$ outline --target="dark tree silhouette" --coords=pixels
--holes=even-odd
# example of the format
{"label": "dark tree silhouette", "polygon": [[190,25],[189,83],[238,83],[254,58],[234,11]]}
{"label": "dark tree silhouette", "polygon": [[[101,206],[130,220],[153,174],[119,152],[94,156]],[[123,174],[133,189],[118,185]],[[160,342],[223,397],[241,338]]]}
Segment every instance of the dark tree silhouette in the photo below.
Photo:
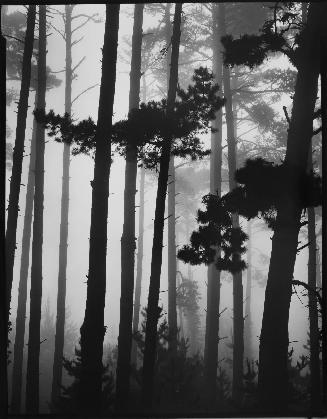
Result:
{"label": "dark tree silhouette", "polygon": [[[132,338],[133,303],[134,281],[135,239],[135,202],[137,167],[137,139],[130,138],[126,150],[125,184],[124,197],[124,217],[123,232],[121,240],[121,286],[120,309],[120,317],[118,343],[118,350],[116,388],[116,407],[120,410],[127,407],[126,403],[128,399],[129,391],[130,367],[131,358]],[[129,101],[129,110],[138,109],[140,97],[141,59],[143,15],[144,4],[135,4],[134,13],[134,21],[132,41],[132,48]]]}
{"label": "dark tree silhouette", "polygon": [[13,165],[10,186],[8,212],[6,236],[6,267],[7,289],[6,293],[7,299],[7,313],[6,317],[8,322],[11,297],[11,292],[13,277],[14,260],[16,245],[16,237],[17,221],[19,209],[19,199],[21,179],[23,154],[24,150],[25,132],[31,74],[31,61],[33,49],[36,6],[31,4],[28,9],[27,20],[27,24],[22,69],[22,76],[20,96],[18,106],[16,133],[15,146],[13,156]]}
{"label": "dark tree silhouette", "polygon": [[[151,407],[153,392],[154,367],[156,348],[157,322],[159,317],[158,306],[162,257],[162,246],[164,223],[165,200],[166,198],[169,164],[172,142],[172,137],[167,133],[161,154],[155,213],[153,244],[152,250],[151,269],[150,283],[148,299],[147,312],[146,333],[143,366],[142,398],[143,404],[147,407]],[[167,116],[171,115],[174,107],[178,78],[178,63],[182,4],[177,3],[175,7],[174,23],[173,27],[172,44],[171,62],[167,103]]]}
{"label": "dark tree silhouette", "polygon": [[[269,51],[281,51],[287,55],[298,70],[293,101],[293,108],[288,132],[286,156],[283,165],[285,172],[284,182],[286,182],[289,193],[284,201],[276,204],[277,217],[274,223],[275,232],[272,241],[272,250],[266,291],[260,343],[259,362],[259,392],[262,409],[271,412],[285,412],[288,396],[288,387],[287,356],[289,343],[288,338],[288,322],[293,272],[297,250],[301,213],[301,185],[307,166],[309,146],[313,132],[312,124],[317,93],[317,85],[319,70],[319,38],[323,32],[323,21],[321,17],[326,11],[326,4],[310,3],[307,23],[297,37],[296,48],[289,46],[282,32],[274,29],[274,21],[269,22],[265,25],[261,34],[257,37],[242,37],[234,43],[229,37],[224,40],[227,51],[226,58],[236,64],[240,62],[253,66],[264,61]],[[296,13],[284,13],[283,7],[278,13],[279,22],[283,22],[285,26],[296,27]],[[275,361],[280,368],[274,368]],[[236,48],[240,54],[235,55]]]}
{"label": "dark tree silhouette", "polygon": [[[220,271],[216,269],[215,265],[211,264],[208,269],[207,304],[204,355],[204,368],[206,391],[210,405],[216,396],[218,356],[219,314],[220,298]],[[221,195],[221,177],[222,155],[222,113],[220,109],[216,115],[216,117],[212,124],[213,130],[211,137],[210,176],[210,193]],[[222,63],[220,39],[222,35],[218,19],[219,12],[217,4],[212,4],[212,41],[213,61],[212,66],[215,77],[216,83],[222,86]]]}
{"label": "dark tree silhouette", "polygon": [[107,225],[109,185],[109,176],[111,161],[111,143],[112,117],[115,89],[117,50],[120,4],[111,4],[106,6],[106,19],[103,52],[101,82],[97,125],[95,137],[96,150],[95,154],[94,177],[92,184],[92,199],[88,279],[87,284],[87,297],[84,321],[81,327],[81,371],[79,387],[79,406],[82,412],[95,414],[101,412],[101,399],[102,387],[101,374],[102,368],[103,340],[105,331],[104,324],[104,313],[106,282]]}
{"label": "dark tree silhouette", "polygon": [[[35,184],[34,207],[33,233],[32,250],[31,279],[30,302],[29,331],[28,352],[26,385],[26,412],[30,414],[37,414],[39,407],[39,365],[40,343],[41,304],[42,298],[42,258],[43,236],[43,214],[44,192],[44,162],[45,140],[45,129],[42,123],[37,123],[35,159]],[[39,49],[38,70],[37,109],[44,112],[45,108],[46,82],[46,5],[39,5]]]}
{"label": "dark tree silhouette", "polygon": [[[1,363],[0,365],[1,371],[6,371],[7,363],[8,329],[7,296],[6,282],[2,279],[0,291],[2,307],[0,325],[0,331],[3,343],[0,350]],[[7,374],[2,372],[0,382],[1,390],[0,403],[0,414],[4,417],[8,414],[8,391]],[[4,163],[0,164],[0,174],[2,187],[0,212],[1,214],[0,223],[4,232],[5,224],[5,185],[6,167]],[[4,156],[5,150],[6,128],[6,112],[3,100],[0,106],[1,123],[0,121],[0,137],[1,145],[0,152]],[[5,278],[5,241],[2,237],[0,248],[1,256],[0,270],[2,278]],[[2,60],[0,68],[1,91],[4,92],[6,84],[6,69],[5,60]],[[6,41],[1,32],[0,39],[0,53],[2,57],[5,56],[6,46]],[[1,5],[1,18],[3,14],[3,8],[7,6]]]}

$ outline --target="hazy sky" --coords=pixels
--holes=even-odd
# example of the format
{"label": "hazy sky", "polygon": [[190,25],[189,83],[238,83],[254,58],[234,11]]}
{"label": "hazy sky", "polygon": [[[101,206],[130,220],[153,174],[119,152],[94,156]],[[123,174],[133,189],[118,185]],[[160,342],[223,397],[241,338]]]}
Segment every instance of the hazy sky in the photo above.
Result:
{"label": "hazy sky", "polygon": [[[93,161],[90,157],[80,156],[71,158],[71,168],[67,280],[67,304],[71,310],[73,320],[79,328],[84,318],[86,290],[86,275],[88,271],[88,255],[91,202],[91,189],[90,182],[93,178]],[[62,146],[49,138],[46,144],[45,166],[44,237],[43,270],[43,303],[50,297],[52,309],[55,313],[57,288],[62,162]],[[123,195],[124,179],[124,159],[116,156],[111,167],[108,230],[107,285],[105,320],[108,329],[105,339],[116,343],[118,329],[120,286],[120,239],[122,232]],[[86,58],[77,71],[79,77],[73,81],[72,96],[73,98],[86,88],[100,82],[101,76],[101,49],[103,45],[105,6],[100,4],[75,6],[74,13],[88,14],[99,13],[103,20],[101,24],[90,22],[75,35],[76,40],[84,34],[84,39],[72,49],[73,67],[85,54]],[[151,226],[145,232],[145,243],[142,294],[142,307],[146,304],[150,271],[153,220],[156,186],[154,181],[146,193],[145,226]],[[302,342],[294,343],[295,352],[299,354],[303,353],[302,344],[306,337],[308,309],[293,295],[290,317],[290,341],[297,340]],[[114,121],[124,117],[128,114],[129,67],[119,58],[118,63],[114,115]],[[63,70],[65,63],[65,45],[63,39],[50,27],[51,35],[48,39],[47,65],[54,71]],[[77,120],[91,116],[95,121],[97,117],[99,86],[81,96],[73,105],[73,115]],[[22,186],[20,205],[21,211],[18,223],[17,246],[13,288],[13,318],[15,322],[21,248],[21,241],[26,188]],[[260,334],[261,321],[265,289],[258,287],[254,282],[252,304],[255,337]],[[127,16],[125,12],[132,14],[133,5],[121,5],[119,40],[119,49],[123,47],[123,36],[131,36],[133,24],[132,17]],[[64,113],[64,81],[62,86],[46,93],[47,110],[53,109],[58,113]],[[230,281],[222,283],[221,308],[229,307],[222,317],[231,319],[232,285]],[[206,268],[196,266],[193,270],[203,296],[201,303],[201,313],[205,319]],[[253,241],[256,248],[270,255],[272,232],[258,233]],[[294,277],[300,280],[305,280],[307,267],[307,251],[303,250],[297,258]],[[166,248],[164,248],[161,290],[167,290],[167,265]],[[27,140],[31,138],[32,115],[34,93],[30,97],[30,104],[26,135]],[[14,131],[16,123],[16,115],[13,105],[7,112],[8,123]],[[146,15],[144,19],[144,29],[156,23],[157,19]],[[24,159],[22,182],[26,186],[27,178],[28,159]],[[276,110],[281,111],[284,104],[290,105],[290,98],[283,97],[283,101],[276,104]],[[62,19],[57,16],[52,19],[52,24],[62,29]],[[21,6],[10,6],[9,13],[15,9],[24,10]],[[187,267],[180,261],[180,268],[186,273]],[[167,293],[161,293],[162,302],[165,303]],[[243,284],[245,293],[246,277],[245,271]],[[29,154],[29,140],[25,152]],[[279,60],[278,65],[284,65],[285,61]],[[62,11],[64,6],[54,6]],[[57,77],[63,77],[63,73],[59,73]],[[185,244],[183,238],[179,244]],[[9,141],[14,140],[14,133]],[[243,126],[245,132],[249,127]],[[227,138],[224,131],[223,138]],[[137,193],[137,206],[139,198]]]}

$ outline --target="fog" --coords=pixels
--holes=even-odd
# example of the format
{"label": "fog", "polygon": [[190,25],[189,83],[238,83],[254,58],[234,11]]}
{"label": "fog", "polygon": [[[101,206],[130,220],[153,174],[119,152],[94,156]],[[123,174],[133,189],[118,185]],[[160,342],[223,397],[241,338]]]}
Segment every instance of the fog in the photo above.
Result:
{"label": "fog", "polygon": [[[70,177],[67,283],[66,306],[71,314],[65,325],[73,328],[76,346],[80,336],[79,329],[84,321],[89,257],[89,243],[92,197],[91,181],[94,175],[94,160],[88,155],[71,156]],[[90,117],[97,122],[101,74],[101,62],[106,13],[104,4],[82,4],[74,7],[74,14],[95,15],[100,22],[90,21],[73,35],[73,39],[84,38],[72,48],[72,67],[85,57],[76,71],[77,76],[72,82],[72,117],[77,121]],[[54,321],[56,317],[56,308],[58,272],[63,145],[56,142],[46,134],[45,159],[42,308],[43,321],[47,304]],[[121,262],[121,239],[123,228],[124,184],[125,160],[115,152],[110,171],[109,190],[107,266],[104,323],[107,328],[104,339],[104,348],[116,347],[119,331],[119,317]],[[252,286],[251,309],[252,333],[252,359],[259,360],[259,342],[273,233],[266,225],[263,219],[255,218],[252,223]],[[121,4],[120,16],[116,85],[115,90],[113,123],[128,116],[129,79],[134,4]],[[47,40],[47,64],[62,82],[60,86],[46,91],[46,109],[62,115],[64,111],[65,83],[64,79],[65,57],[65,42],[58,32],[65,30],[61,17],[52,10]],[[12,348],[14,341],[24,214],[35,92],[30,92],[19,206],[20,210],[18,219],[11,305],[12,332],[10,337]],[[144,250],[141,301],[141,307],[146,307],[151,269],[151,255],[157,184],[157,174],[146,170],[145,195]],[[232,350],[228,345],[232,343],[233,293],[232,274],[225,272],[221,276],[220,317],[220,339],[217,361],[231,374],[231,367],[226,360],[226,356],[232,358]],[[304,348],[308,338],[308,296],[304,289],[296,287],[297,292],[292,295],[289,319],[289,341],[294,349],[293,360],[297,361],[301,355],[308,355],[308,349]],[[190,266],[178,260],[178,269],[186,278],[191,273],[198,286],[200,296],[199,305],[200,327],[197,349],[203,355],[206,317],[207,266]],[[168,294],[167,217],[165,221],[159,305],[163,306],[163,313],[168,312]],[[40,364],[40,379],[45,383],[40,395],[40,413],[49,413],[48,403],[50,396],[44,389],[50,392],[52,377],[48,375],[52,368]],[[294,280],[307,282],[308,248],[304,248],[297,254],[294,272]],[[261,134],[251,121],[244,121],[237,126],[237,133],[240,141],[255,141]],[[279,117],[284,118],[283,105],[291,116],[292,95],[284,93],[271,105]],[[277,67],[281,69],[294,68],[285,57],[275,54],[260,67],[263,71]],[[186,165],[176,168],[176,176],[187,167],[207,169],[209,178],[209,158],[196,162],[176,157],[175,166],[188,161]],[[163,96],[156,87],[159,83],[150,71],[147,75],[148,93],[147,100],[160,100]],[[7,105],[7,123],[13,131],[7,141],[14,145],[17,104]],[[209,188],[196,192],[190,232],[197,229],[197,209],[202,208],[201,197],[209,192]],[[181,213],[187,192],[181,191],[176,197],[176,229],[183,227]],[[151,14],[144,10],[143,33],[158,25],[160,20],[159,13]],[[223,167],[227,167],[227,135],[225,119],[223,116],[222,140],[223,154]],[[28,341],[30,277],[29,272],[25,335],[25,345]],[[184,232],[178,232],[176,239],[177,250],[190,242]],[[136,192],[136,233],[138,231],[140,195]],[[192,4],[185,3],[183,9],[186,19],[192,15]],[[8,166],[6,174],[6,196],[9,200],[9,186],[11,170]],[[205,63],[197,61],[187,65],[195,69],[200,65],[212,66],[210,58]],[[9,6],[7,14],[17,11],[26,12],[24,6]],[[7,81],[7,88],[14,87],[19,92],[20,81]],[[306,231],[299,235],[299,247],[307,243]],[[228,191],[227,174],[222,174],[223,193]],[[41,341],[52,342],[54,352],[54,336],[41,335]],[[210,148],[210,133],[201,137],[206,146]],[[244,307],[247,273],[245,269],[243,273]],[[10,401],[12,361],[8,368]],[[247,231],[247,220],[241,216],[240,225]],[[63,13],[64,5],[51,6]],[[318,252],[321,248],[321,239],[318,235]],[[69,350],[69,356],[73,356],[73,345]],[[137,185],[138,190],[140,172],[138,170]],[[41,358],[43,349],[46,344],[41,344]],[[206,53],[211,56],[209,46]],[[69,381],[64,374],[64,380]]]}

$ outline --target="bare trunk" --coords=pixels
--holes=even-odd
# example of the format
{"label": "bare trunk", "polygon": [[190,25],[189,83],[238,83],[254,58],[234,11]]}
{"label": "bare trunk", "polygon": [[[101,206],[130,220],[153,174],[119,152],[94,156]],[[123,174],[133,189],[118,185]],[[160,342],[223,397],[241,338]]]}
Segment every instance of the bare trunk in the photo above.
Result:
{"label": "bare trunk", "polygon": [[[137,268],[135,289],[134,306],[133,329],[133,333],[136,333],[138,331],[139,321],[140,308],[141,288],[142,281],[143,261],[143,247],[144,225],[144,197],[145,175],[145,170],[142,166],[140,173],[141,173],[140,180],[140,195],[139,218],[139,230],[138,239],[137,262]],[[132,358],[131,363],[137,366],[137,345],[134,339],[132,346]]]}
{"label": "bare trunk", "polygon": [[36,8],[35,4],[28,7],[26,35],[24,45],[24,51],[22,67],[22,75],[20,95],[18,107],[15,146],[13,153],[13,160],[12,173],[10,185],[6,238],[6,268],[7,288],[6,292],[7,300],[7,311],[6,318],[8,323],[10,306],[14,261],[16,245],[16,233],[19,208],[19,198],[21,181],[22,167],[24,149],[26,122],[27,115],[31,72],[31,61],[33,49]]}
{"label": "bare trunk", "polygon": [[[7,363],[8,331],[8,318],[9,312],[1,315],[0,324],[0,332],[5,338],[0,347],[0,368],[2,372],[0,375],[0,386],[2,390],[0,397],[0,416],[5,418],[8,413],[8,383],[6,371]],[[1,155],[5,157],[6,143],[6,112],[5,101],[2,99],[0,106],[0,139],[1,143],[0,150]],[[1,195],[0,220],[2,231],[5,229],[5,190],[6,168],[5,159],[2,157],[1,170],[1,183],[2,181]],[[0,274],[2,278],[5,278],[6,269],[5,264],[5,260],[6,244],[4,238],[1,239],[0,255]],[[6,88],[6,65],[5,60],[1,60],[0,69],[1,91],[4,92]],[[6,282],[2,279],[0,288],[2,308],[7,306],[7,295]],[[1,32],[0,39],[0,53],[2,57],[5,57],[6,51],[6,40]],[[1,18],[5,12],[6,14],[6,6],[1,5]]]}
{"label": "bare trunk", "polygon": [[[244,328],[243,305],[243,296],[242,271],[233,275],[233,334],[234,338],[233,351],[233,370],[232,399],[236,405],[240,405],[242,401],[243,383],[243,368],[244,346]],[[223,68],[224,91],[224,95],[226,99],[226,103],[225,107],[226,111],[227,138],[228,150],[229,190],[236,188],[236,183],[234,177],[237,166],[236,164],[237,154],[235,128],[232,97],[230,82],[230,71],[228,67]],[[225,6],[221,3],[219,6],[220,13],[219,15],[222,34],[226,34],[225,21]],[[233,216],[233,228],[239,227],[239,217],[236,212]],[[232,257],[236,260],[240,258],[239,254],[235,253]]]}
{"label": "bare trunk", "polygon": [[[140,307],[140,303],[142,286],[143,262],[143,247],[144,225],[144,204],[145,182],[145,170],[143,165],[140,172],[141,173],[140,180],[140,194],[139,217],[139,230],[137,246],[137,268],[135,288],[134,304],[133,327],[133,333],[136,333],[138,331],[139,323]],[[131,363],[137,366],[137,345],[135,340],[133,340],[132,345],[132,358]],[[142,100],[145,104],[146,100],[146,81],[145,74],[143,74],[142,87]]]}
{"label": "bare trunk", "polygon": [[[69,194],[70,151],[70,146],[65,142],[63,152],[63,163],[62,186],[61,209],[60,239],[59,248],[59,265],[58,280],[57,303],[57,310],[56,327],[52,382],[51,399],[52,406],[54,406],[59,397],[61,392],[62,376],[62,364],[64,345],[65,319],[66,282],[68,235]],[[65,5],[66,64],[65,71],[65,113],[71,115],[72,75],[72,57],[71,53],[72,43],[72,30],[71,26],[72,20],[72,5]]]}
{"label": "bare trunk", "polygon": [[[327,107],[322,105],[322,169],[321,173],[323,181],[322,188],[323,204],[322,202],[323,214],[326,215],[322,217],[322,254],[326,255],[327,251],[327,223],[326,219],[327,205],[327,130]],[[323,303],[322,312],[322,366],[323,386],[323,402],[326,410],[327,406],[327,267],[326,256],[322,259],[322,299]],[[321,66],[320,70],[321,74],[321,100],[323,104],[327,104],[327,36],[324,34],[321,38]]]}
{"label": "bare trunk", "polygon": [[[218,359],[219,327],[220,285],[220,271],[217,270],[213,263],[208,268],[207,304],[204,358],[204,372],[208,402],[210,403],[214,400],[216,393],[216,383]],[[211,133],[210,177],[210,193],[221,195],[221,176],[222,154],[222,112],[220,109],[216,114],[216,118],[212,124],[213,128],[218,131]],[[215,76],[215,82],[222,86],[222,59],[220,51],[221,47],[220,39],[221,35],[221,28],[218,22],[218,4],[212,4],[213,34],[213,72]]]}
{"label": "bare trunk", "polygon": [[[137,169],[137,153],[136,138],[131,138],[126,150],[125,186],[124,195],[124,217],[123,232],[121,240],[121,287],[120,310],[120,318],[118,344],[117,376],[116,385],[116,408],[122,409],[127,407],[126,403],[128,399],[132,340],[133,303],[134,279],[135,239],[135,201]],[[129,111],[139,107],[141,68],[141,59],[142,37],[143,14],[144,4],[136,4],[134,11],[134,22],[132,42],[132,53],[130,78]]]}
{"label": "bare trunk", "polygon": [[[145,345],[143,368],[143,379],[142,394],[143,404],[147,407],[151,407],[153,396],[154,370],[156,351],[156,345],[157,327],[160,310],[158,306],[162,257],[165,203],[167,188],[169,165],[172,142],[172,137],[167,137],[164,142],[160,162],[160,166],[157,193],[154,226],[154,233],[152,250],[151,271],[147,310],[146,332]],[[176,3],[174,21],[172,41],[172,49],[170,75],[167,103],[167,113],[168,117],[172,113],[175,101],[178,77],[178,65],[182,3]]]}
{"label": "bare trunk", "polygon": [[[20,413],[21,409],[22,383],[23,354],[24,350],[25,323],[26,317],[27,285],[28,281],[29,259],[30,253],[31,233],[33,210],[33,205],[35,178],[35,158],[36,136],[37,124],[34,118],[32,136],[30,157],[26,195],[26,200],[24,216],[24,220],[22,242],[22,248],[20,272],[20,277],[18,293],[18,298],[16,322],[16,328],[14,350],[14,355],[12,383],[11,412],[16,414]],[[35,108],[37,108],[37,94],[36,92],[35,103]]]}
{"label": "bare trunk", "polygon": [[104,321],[104,315],[106,284],[107,229],[109,186],[109,179],[111,160],[111,142],[112,118],[115,89],[117,52],[120,4],[106,4],[106,19],[103,52],[101,81],[97,127],[95,139],[96,145],[92,199],[90,237],[89,262],[89,269],[87,285],[87,296],[84,322],[80,329],[81,337],[81,374],[79,386],[79,406],[83,413],[96,415],[101,412],[103,342],[105,332]]}
{"label": "bare trunk", "polygon": [[244,331],[245,343],[245,355],[247,359],[253,359],[252,346],[252,327],[251,308],[252,286],[252,222],[250,219],[247,224],[247,234],[249,238],[247,245],[247,275],[246,290],[245,313]]}
{"label": "bare trunk", "polygon": [[[37,122],[35,160],[35,184],[34,209],[32,252],[31,275],[29,332],[26,386],[26,414],[38,414],[39,406],[39,370],[40,336],[41,309],[42,297],[42,271],[43,229],[44,178],[45,129],[43,124]],[[39,5],[39,42],[37,92],[37,106],[39,111],[45,112],[46,78],[46,5]]]}
{"label": "bare trunk", "polygon": [[177,347],[177,320],[176,297],[176,245],[175,228],[176,224],[175,203],[175,177],[174,156],[171,156],[169,166],[168,189],[168,262],[168,315],[169,337],[169,348],[173,357],[176,357]]}
{"label": "bare trunk", "polygon": [[293,102],[293,107],[288,134],[287,148],[284,166],[289,169],[288,184],[290,192],[289,197],[277,210],[277,217],[272,244],[272,249],[266,290],[260,342],[259,359],[259,378],[258,385],[261,407],[266,412],[277,414],[286,412],[288,399],[288,349],[289,341],[288,330],[289,310],[291,298],[291,285],[296,257],[300,225],[301,209],[299,196],[301,189],[300,178],[305,173],[307,166],[308,153],[312,134],[312,124],[317,92],[317,86],[319,70],[319,37],[323,29],[323,18],[326,14],[326,3],[312,3],[309,8],[307,24],[298,53],[299,57],[298,71]]}

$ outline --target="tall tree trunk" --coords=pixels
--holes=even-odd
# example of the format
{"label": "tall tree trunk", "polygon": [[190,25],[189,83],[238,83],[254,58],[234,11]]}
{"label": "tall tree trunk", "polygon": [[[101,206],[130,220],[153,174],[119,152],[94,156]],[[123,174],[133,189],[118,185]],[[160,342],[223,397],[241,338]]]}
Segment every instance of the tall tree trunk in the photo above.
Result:
{"label": "tall tree trunk", "polygon": [[[30,157],[26,195],[26,200],[24,216],[24,220],[22,242],[22,248],[20,272],[20,277],[18,293],[18,299],[16,321],[16,328],[14,350],[14,357],[12,377],[11,413],[19,414],[21,410],[22,382],[22,374],[24,350],[25,323],[26,317],[27,286],[28,278],[29,263],[31,236],[31,232],[33,211],[33,205],[35,178],[35,156],[37,123],[34,118],[33,126]],[[35,109],[37,109],[37,93],[36,91],[35,102]]]}
{"label": "tall tree trunk", "polygon": [[[0,333],[6,339],[2,341],[0,349],[0,368],[2,372],[0,375],[0,386],[2,390],[0,397],[0,413],[1,417],[6,417],[8,410],[8,383],[6,370],[7,366],[7,358],[8,336],[8,320],[9,312],[7,309],[7,295],[6,282],[2,279],[0,288],[2,309],[0,323]],[[0,106],[0,142],[1,140],[0,151],[1,155],[4,156],[6,147],[6,109],[5,102],[3,99]],[[0,220],[1,228],[5,229],[5,190],[6,168],[5,159],[2,157],[1,170],[1,182],[2,188],[1,197]],[[0,274],[2,278],[5,278],[6,269],[5,264],[5,254],[6,244],[4,238],[1,239],[0,256]],[[1,91],[4,92],[6,88],[6,65],[5,60],[1,60],[0,69],[0,75]],[[1,32],[0,39],[0,53],[2,57],[5,57],[6,51],[6,40]],[[6,6],[1,5],[1,18],[5,12],[6,14]]]}
{"label": "tall tree trunk", "polygon": [[[118,344],[117,376],[116,385],[116,406],[119,410],[127,406],[126,401],[128,401],[132,339],[133,302],[134,280],[135,238],[135,201],[137,169],[137,153],[136,138],[130,138],[130,142],[126,148],[125,186],[124,195],[124,217],[123,232],[121,240],[121,287],[120,310],[120,318]],[[142,36],[143,14],[144,4],[135,4],[134,13],[134,23],[132,41],[132,51],[130,81],[129,106],[129,112],[139,107],[140,93],[141,63]]]}
{"label": "tall tree trunk", "polygon": [[317,86],[319,71],[319,38],[323,30],[327,7],[325,3],[310,3],[307,24],[304,30],[298,52],[298,71],[294,94],[292,115],[288,131],[287,149],[284,165],[288,170],[288,177],[285,181],[289,188],[289,199],[284,201],[277,209],[277,216],[272,243],[272,249],[266,290],[260,342],[259,359],[259,376],[258,387],[261,406],[265,413],[284,414],[287,408],[288,394],[288,349],[289,341],[288,330],[289,310],[291,298],[292,281],[297,249],[301,214],[300,194],[301,188],[301,177],[305,173],[307,166],[308,153],[312,135],[313,116],[317,94]]}
{"label": "tall tree trunk", "polygon": [[[143,375],[142,396],[143,402],[146,407],[151,407],[153,395],[154,373],[154,368],[156,353],[157,327],[160,311],[158,305],[160,286],[160,281],[162,258],[162,252],[164,221],[165,203],[167,188],[169,165],[172,143],[172,139],[170,135],[165,139],[160,160],[160,166],[156,202],[154,226],[154,233],[152,250],[151,271],[147,310],[146,332],[143,368]],[[168,118],[172,114],[174,106],[176,94],[178,78],[178,64],[180,37],[182,3],[176,3],[175,8],[172,42],[172,48],[169,86],[167,102],[167,114]]]}
{"label": "tall tree trunk", "polygon": [[[216,383],[218,359],[219,327],[220,284],[220,271],[216,269],[215,265],[211,264],[208,268],[207,302],[206,323],[204,358],[204,372],[206,387],[206,391],[208,398],[208,404],[214,400],[216,393]],[[221,176],[222,154],[222,112],[220,109],[216,114],[216,118],[212,124],[213,128],[218,131],[211,133],[210,177],[210,193],[221,195]],[[213,72],[215,76],[215,82],[222,86],[222,59],[220,51],[221,47],[220,39],[221,37],[221,28],[218,22],[218,4],[212,4],[213,36]]]}
{"label": "tall tree trunk", "polygon": [[[139,217],[139,229],[137,247],[137,268],[135,288],[134,304],[133,325],[133,333],[136,333],[138,331],[140,310],[140,304],[142,284],[143,266],[143,248],[144,226],[144,206],[145,184],[145,169],[143,165],[140,171],[140,194]],[[137,345],[134,339],[132,343],[132,348],[131,363],[137,366]],[[144,104],[146,101],[146,78],[144,72],[142,82],[142,100]]]}
{"label": "tall tree trunk", "polygon": [[[57,294],[57,308],[56,327],[52,382],[51,399],[52,406],[54,406],[60,395],[62,379],[62,364],[64,345],[65,319],[66,283],[68,235],[69,196],[70,149],[70,145],[64,142],[63,155],[62,194],[61,201],[61,216],[60,231],[59,254],[58,289]],[[65,113],[71,115],[72,87],[72,56],[71,52],[72,46],[72,15],[73,5],[65,5],[65,37],[66,55],[65,78]]]}
{"label": "tall tree trunk", "polygon": [[[176,296],[176,235],[175,231],[176,227],[175,221],[175,175],[174,156],[171,155],[169,164],[168,183],[168,239],[167,243],[168,251],[168,316],[169,338],[168,342],[172,357],[176,357],[177,347],[177,319]],[[170,72],[171,49],[169,47],[171,42],[172,26],[170,20],[170,15],[171,3],[166,3],[164,19],[165,25],[165,40],[168,51],[166,56],[167,82],[167,92],[168,92]]]}
{"label": "tall tree trunk", "polygon": [[89,269],[87,285],[87,296],[84,322],[80,329],[81,337],[81,373],[78,394],[79,406],[84,413],[96,415],[101,412],[103,339],[105,334],[104,319],[104,314],[106,283],[107,230],[109,186],[109,177],[111,161],[111,144],[112,118],[115,88],[120,4],[106,4],[106,19],[104,39],[101,82],[97,126],[95,140],[96,144],[93,187],[92,196],[89,260]]}
{"label": "tall tree trunk", "polygon": [[22,167],[24,149],[26,122],[27,115],[31,72],[31,61],[33,49],[36,9],[36,5],[30,5],[28,9],[27,18],[27,25],[24,46],[24,50],[22,68],[22,75],[20,95],[18,107],[15,146],[13,153],[13,160],[12,173],[10,185],[6,238],[6,267],[7,289],[6,293],[7,297],[7,311],[6,318],[8,323],[10,306],[14,261],[16,245],[16,233],[19,208],[19,198],[21,181]]}
{"label": "tall tree trunk", "polygon": [[[322,310],[322,362],[323,392],[323,402],[326,410],[327,408],[327,266],[326,257],[322,258],[322,303],[323,301]],[[322,187],[322,192],[323,200],[322,204],[323,212],[326,215],[327,209],[327,130],[327,107],[322,105],[322,166],[321,175],[323,180]],[[321,77],[321,103],[326,104],[327,100],[327,37],[325,33],[321,38],[321,65],[320,69]],[[327,249],[327,225],[326,216],[322,217],[322,254],[326,255]]]}
{"label": "tall tree trunk", "polygon": [[[145,170],[142,165],[140,172],[140,194],[139,217],[139,229],[137,249],[137,267],[135,289],[134,306],[133,327],[133,331],[134,335],[138,330],[139,322],[140,307],[141,289],[142,280],[143,262],[143,247],[144,225],[144,198],[145,176]],[[132,356],[131,363],[137,366],[137,345],[135,340],[133,340],[132,347]]]}
{"label": "tall tree trunk", "polygon": [[[35,185],[32,253],[31,276],[29,334],[27,367],[26,388],[26,414],[38,414],[39,406],[39,369],[40,337],[41,307],[42,299],[42,261],[43,239],[43,215],[44,193],[44,162],[45,140],[45,129],[43,124],[37,122],[35,160]],[[39,41],[37,91],[37,106],[39,111],[45,112],[46,78],[46,5],[39,5]]]}
{"label": "tall tree trunk", "polygon": [[[242,273],[233,274],[233,334],[234,338],[233,351],[233,370],[232,399],[236,405],[241,404],[243,381],[243,367],[244,345],[244,328],[243,305],[243,296]],[[236,169],[236,140],[232,98],[230,82],[230,71],[228,67],[224,66],[223,70],[224,90],[224,95],[226,99],[225,107],[226,111],[227,138],[228,150],[229,189],[232,190],[237,186],[234,177]],[[219,16],[222,34],[226,35],[225,12],[225,8],[224,4],[219,4]],[[233,216],[233,228],[239,228],[239,217],[236,212]],[[235,253],[232,257],[236,260],[240,258],[239,254]]]}
{"label": "tall tree trunk", "polygon": [[247,275],[246,290],[245,313],[244,331],[245,343],[245,355],[249,360],[253,358],[252,349],[252,323],[251,308],[252,286],[252,273],[253,275],[252,268],[252,222],[250,219],[247,224],[247,234],[249,238],[247,246]]}
{"label": "tall tree trunk", "polygon": [[168,316],[169,336],[169,340],[168,342],[172,357],[175,358],[177,353],[177,318],[176,295],[176,239],[175,232],[176,222],[175,199],[175,177],[174,156],[170,156],[168,183]]}
{"label": "tall tree trunk", "polygon": [[[310,395],[311,409],[315,410],[320,408],[321,396],[320,373],[319,348],[319,330],[318,311],[316,293],[316,244],[315,221],[315,211],[313,207],[309,207],[308,210],[308,235],[309,249],[308,272],[308,286],[311,288],[308,294],[309,298],[309,324],[310,346]],[[310,149],[309,155],[311,170],[312,168],[312,154]]]}

